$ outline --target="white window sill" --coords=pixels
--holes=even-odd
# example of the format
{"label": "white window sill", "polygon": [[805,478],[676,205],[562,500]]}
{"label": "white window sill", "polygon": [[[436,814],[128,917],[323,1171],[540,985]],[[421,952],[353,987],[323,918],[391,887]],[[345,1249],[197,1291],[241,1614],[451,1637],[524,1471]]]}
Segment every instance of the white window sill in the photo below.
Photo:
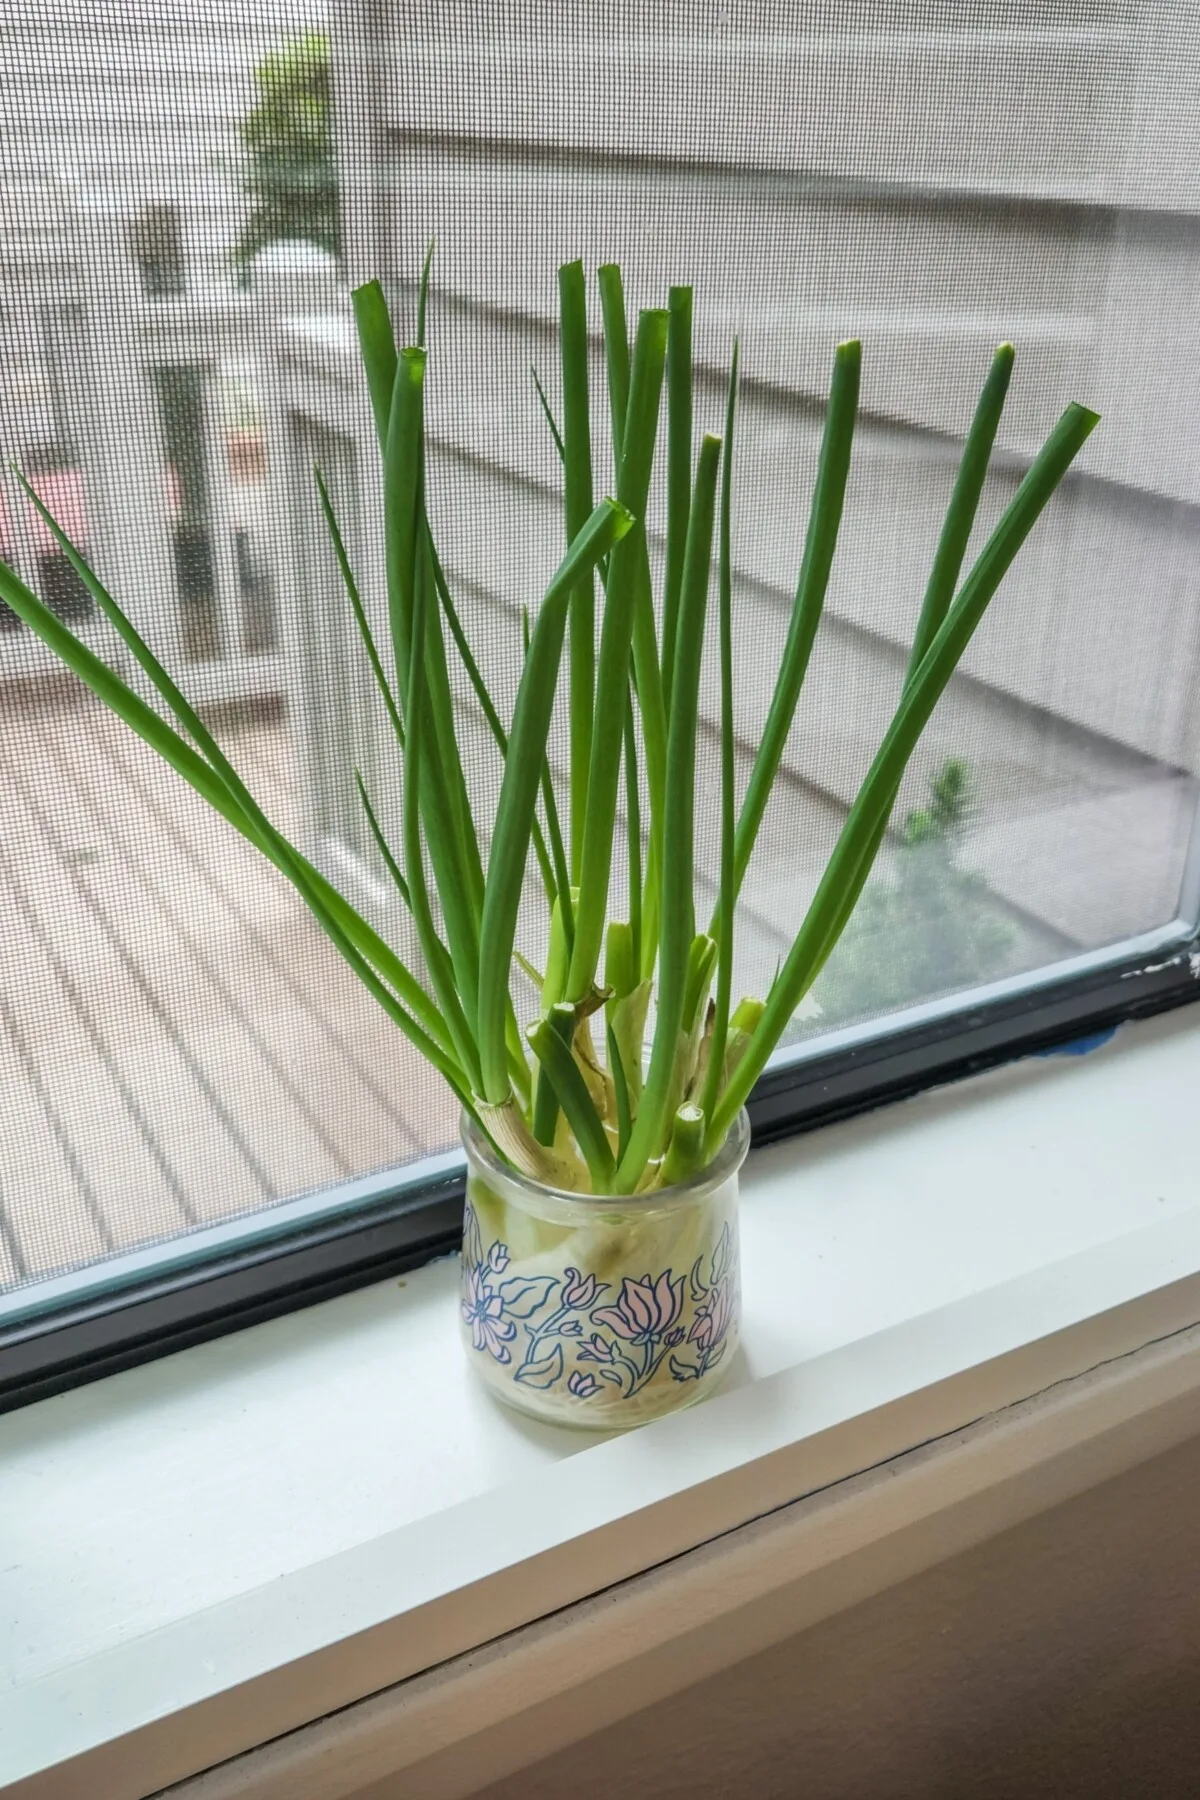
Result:
{"label": "white window sill", "polygon": [[[1191,1008],[1121,1034],[1092,1055],[1035,1060],[752,1156],[744,1182],[745,1343],[726,1391],[707,1404],[624,1437],[602,1440],[536,1426],[498,1410],[472,1382],[457,1346],[453,1266],[446,1262],[44,1402],[0,1420],[0,1791],[13,1800],[130,1800],[217,1764],[512,1633],[514,1666],[543,1641],[519,1636],[530,1623],[643,1574],[732,1532],[734,1546],[820,1494],[828,1571],[856,1529],[863,1543],[897,1527],[861,1508],[863,1471],[926,1468],[905,1501],[907,1521],[934,1521],[954,1481],[928,1479],[930,1443],[950,1444],[980,1493],[1012,1480],[995,1421],[1023,1419],[1017,1463],[1053,1462],[1067,1443],[1098,1445],[1115,1421],[1154,1415],[1142,1455],[1199,1424],[1200,1227],[1192,1120],[1200,1075],[1200,1024]],[[334,1800],[386,1766],[344,1757],[306,1775],[302,1731],[260,1785],[245,1764],[194,1785],[197,1794],[255,1793]],[[444,1707],[391,1748],[415,1769],[423,1730],[453,1742]],[[1071,1406],[1023,1412],[1020,1404],[1065,1381]],[[706,1602],[710,1620],[747,1600],[747,1581]],[[460,1774],[404,1793],[469,1792]],[[655,1630],[671,1635],[659,1594]],[[1090,1479],[1109,1472],[1096,1452]]]}

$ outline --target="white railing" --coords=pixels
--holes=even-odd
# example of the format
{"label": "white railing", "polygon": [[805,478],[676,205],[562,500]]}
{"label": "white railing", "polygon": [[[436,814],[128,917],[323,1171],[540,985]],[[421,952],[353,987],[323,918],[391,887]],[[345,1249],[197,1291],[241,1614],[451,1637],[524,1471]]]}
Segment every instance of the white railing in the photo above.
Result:
{"label": "white railing", "polygon": [[[129,250],[131,220],[110,212],[61,213],[54,235],[14,247],[5,270],[13,320],[6,361],[22,378],[6,383],[0,403],[0,447],[5,471],[0,514],[0,548],[41,596],[88,636],[103,636],[93,611],[9,465],[22,469],[70,534],[81,539],[102,578],[193,698],[209,704],[281,694],[283,674],[267,496],[266,443],[255,399],[261,389],[260,310],[253,295],[229,284],[158,296],[148,294]],[[9,615],[0,624],[0,684],[53,669],[52,655]]]}

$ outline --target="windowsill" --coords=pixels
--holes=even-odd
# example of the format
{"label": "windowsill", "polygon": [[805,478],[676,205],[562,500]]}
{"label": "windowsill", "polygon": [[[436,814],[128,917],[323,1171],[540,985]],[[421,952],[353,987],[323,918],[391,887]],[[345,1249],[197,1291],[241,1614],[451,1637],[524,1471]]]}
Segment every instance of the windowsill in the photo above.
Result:
{"label": "windowsill", "polygon": [[1200,1321],[1200,1222],[1192,1126],[1200,1058],[1196,1015],[1187,1007],[1085,1056],[1029,1061],[752,1156],[744,1180],[745,1341],[725,1391],[696,1410],[608,1441],[537,1426],[498,1410],[474,1383],[457,1348],[453,1265],[445,1262],[43,1402],[0,1420],[0,1792],[40,1800],[142,1795],[491,1640],[799,1499]]}

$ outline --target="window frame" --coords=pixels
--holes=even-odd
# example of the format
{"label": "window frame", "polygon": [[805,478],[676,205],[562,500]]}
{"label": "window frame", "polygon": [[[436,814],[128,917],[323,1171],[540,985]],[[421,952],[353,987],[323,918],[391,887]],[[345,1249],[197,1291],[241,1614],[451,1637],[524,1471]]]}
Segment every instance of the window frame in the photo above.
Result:
{"label": "window frame", "polygon": [[[33,1283],[0,1302],[0,1412],[392,1275],[453,1252],[459,1242],[463,1178],[439,1158],[351,1185],[355,1197],[313,1196],[309,1210],[292,1202],[97,1266],[81,1279]],[[1024,1056],[1052,1050],[1200,997],[1200,933],[1179,921],[1114,949],[817,1041],[770,1064],[748,1103],[755,1145],[803,1132]],[[398,59],[377,54],[387,9],[366,0],[338,0],[333,38],[350,280],[402,264],[378,169],[415,148],[497,146],[526,160],[542,156],[533,113],[512,142],[507,111],[485,131],[479,122],[523,84],[460,85],[470,131],[459,131],[443,109],[446,73],[463,49],[452,33],[426,46],[439,79],[401,84]],[[1185,216],[1194,199],[1187,158],[1164,158],[1161,145],[1132,128],[1126,155],[1099,194],[1092,184],[1086,137],[1060,188],[1031,200],[1019,171],[1001,190],[971,181],[969,170],[931,176],[915,120],[907,148],[859,161],[822,142],[823,161],[802,144],[756,178],[795,188],[797,167],[809,195],[941,197],[943,202],[1010,210],[1034,205],[1067,218]],[[359,442],[373,441],[362,393],[341,387],[331,371],[339,359],[297,327],[280,331],[277,353],[286,380],[268,436],[282,443],[292,416]],[[972,87],[955,79],[956,61],[992,39],[957,31],[916,37],[908,49],[881,35],[873,71],[888,92],[900,68],[937,50],[946,96],[969,109]],[[797,91],[817,65],[833,67],[829,42],[800,36],[788,47],[748,40],[738,52],[750,77],[765,70],[784,95]],[[654,96],[678,48],[653,36],[633,61],[601,55],[593,74],[618,96]],[[586,156],[595,167],[640,172],[655,146],[620,140],[559,145],[551,159],[560,168]],[[1127,67],[1104,66],[1140,100],[1160,66],[1141,57],[1141,37],[1131,32]],[[1012,131],[1007,106],[1037,99],[1019,55],[1008,62],[1015,88],[992,115],[993,128]],[[746,149],[731,136],[705,170],[706,180],[740,173]],[[1068,71],[1089,49],[1071,33],[1054,35],[1045,54]],[[835,50],[841,80],[860,73],[856,39]],[[598,120],[655,118],[655,108],[596,107]],[[1084,85],[1070,83],[1067,92],[1092,113],[1103,111]],[[749,126],[757,153],[764,141],[761,116]],[[812,108],[798,120],[801,130],[826,119]],[[854,118],[831,113],[852,135]]]}
{"label": "window frame", "polygon": [[[0,1312],[0,1413],[399,1274],[459,1250],[465,1175],[458,1157],[442,1156],[352,1184],[341,1206],[334,1190],[195,1234],[187,1262],[188,1237],[162,1246],[157,1269],[153,1250],[122,1259],[140,1271],[124,1281],[112,1280],[112,1264],[96,1265],[92,1272],[110,1283],[80,1297],[38,1298],[38,1289],[68,1289],[71,1283],[38,1283],[14,1292],[30,1300],[6,1325]],[[864,1027],[836,1034],[828,1046],[784,1053],[768,1066],[748,1102],[753,1147],[800,1134],[1028,1056],[1089,1048],[1090,1038],[1200,999],[1200,929],[1179,920],[1114,952],[1078,957],[1033,979],[1019,978]]]}

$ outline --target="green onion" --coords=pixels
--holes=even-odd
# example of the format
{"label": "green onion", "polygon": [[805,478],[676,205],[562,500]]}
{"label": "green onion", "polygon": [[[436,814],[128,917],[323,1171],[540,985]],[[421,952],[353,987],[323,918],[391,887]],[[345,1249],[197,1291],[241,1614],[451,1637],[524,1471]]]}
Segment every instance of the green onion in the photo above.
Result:
{"label": "green onion", "polygon": [[[589,413],[588,348],[585,275],[581,261],[565,265],[559,272],[563,398],[563,449],[566,540],[569,546],[593,510],[592,459]],[[570,802],[571,876],[578,882],[587,804],[587,783],[591,752],[595,670],[594,577],[589,569],[572,596],[570,608],[570,681],[569,704],[571,777]]]}
{"label": "green onion", "polygon": [[565,462],[566,454],[565,444],[561,432],[555,419],[536,368],[531,371],[542,411],[551,432],[560,461]]}
{"label": "green onion", "polygon": [[[593,983],[602,942],[611,871],[612,847],[637,587],[644,550],[642,525],[618,541],[609,560],[597,677],[595,712],[575,939],[566,997],[581,1000]],[[641,314],[631,376],[616,495],[634,521],[644,518],[650,484],[665,356],[667,313],[647,310]]]}
{"label": "green onion", "polygon": [[434,925],[425,879],[419,792],[424,753],[432,737],[432,717],[426,702],[426,622],[430,612],[429,597],[433,584],[430,560],[426,555],[418,565],[413,587],[412,648],[405,713],[408,723],[403,796],[403,842],[412,915],[443,1015],[446,1019],[458,1059],[475,1093],[481,1090],[479,1056],[455,981],[451,958],[440,941]]}
{"label": "green onion", "polygon": [[735,740],[733,706],[732,593],[732,480],[739,349],[735,339],[728,388],[720,501],[718,590],[719,596],[721,692],[721,821],[719,898],[717,912],[717,993],[708,1055],[709,1059],[700,1100],[701,1109],[706,1119],[712,1116],[724,1072],[732,988],[734,937],[735,874]]}
{"label": "green onion", "polygon": [[[595,568],[600,557],[612,550],[614,563],[630,531],[632,517],[619,502],[603,500],[572,544],[544,595],[518,693],[493,836],[479,940],[480,988],[478,1014],[478,1034],[483,1098],[498,1105],[509,1096],[509,1081],[502,1042],[508,975],[525,863],[546,747],[571,593],[581,574]],[[579,924],[577,915],[575,948],[578,952]]]}
{"label": "green onion", "polygon": [[612,441],[615,462],[619,470],[625,438],[625,428],[631,380],[627,322],[622,275],[617,265],[605,265],[598,270],[598,283],[600,291],[608,376]]}
{"label": "green onion", "polygon": [[[503,756],[507,757],[508,737],[472,651],[435,549],[430,538],[434,575],[440,602],[465,671],[478,700],[492,736]],[[552,908],[557,897],[557,888],[551,858],[539,823],[535,818],[533,829],[534,846],[548,903]]]}
{"label": "green onion", "polygon": [[[820,621],[834,557],[847,484],[861,370],[861,345],[855,340],[838,345],[804,553],[783,658],[767,718],[744,797],[735,838],[734,898],[740,891],[756,837],[776,779]],[[719,921],[714,917],[712,930],[719,931]]]}
{"label": "green onion", "polygon": [[669,732],[663,850],[662,911],[656,1027],[649,1070],[638,1115],[616,1179],[620,1192],[633,1193],[649,1158],[660,1153],[665,1122],[664,1109],[675,1074],[680,1031],[684,1017],[689,957],[694,930],[693,882],[694,784],[698,696],[721,441],[708,435],[702,443],[691,502],[679,615],[679,633]]}
{"label": "green onion", "polygon": [[642,851],[641,814],[636,737],[632,692],[627,697],[623,751],[625,782],[630,946],[634,969],[640,969],[642,964]]}
{"label": "green onion", "polygon": [[322,472],[314,465],[314,475],[325,521],[336,555],[343,581],[376,684],[391,720],[398,744],[403,749],[405,738],[404,726],[392,687],[387,677],[359,592],[335,513]]}
{"label": "green onion", "polygon": [[[549,839],[555,892],[560,901],[563,927],[568,947],[573,944],[574,930],[573,904],[571,883],[558,813],[548,753],[543,756],[541,775],[541,789]],[[528,607],[522,609],[523,656],[528,660],[530,641],[530,628]],[[536,837],[538,831],[538,823],[535,812],[533,828]]]}
{"label": "green onion", "polygon": [[[1065,410],[965,578],[961,578],[1013,369],[1012,346],[997,349],[970,427],[923,597],[900,700],[804,917],[765,999],[748,995],[731,1011],[737,898],[784,756],[831,580],[847,493],[861,369],[858,343],[837,346],[803,554],[783,654],[739,811],[735,777],[733,548],[739,349],[734,341],[722,438],[703,436],[694,469],[693,290],[672,287],[667,307],[641,310],[631,357],[622,272],[612,264],[598,271],[616,495],[597,504],[585,273],[577,261],[558,271],[563,419],[557,422],[535,371],[535,387],[563,468],[563,555],[531,624],[523,608],[525,660],[509,728],[479,671],[430,529],[425,403],[431,244],[416,293],[416,344],[398,347],[382,287],[373,281],[353,293],[355,324],[381,462],[388,643],[375,638],[324,476],[314,471],[320,506],[377,695],[384,761],[374,781],[398,783],[402,841],[392,846],[360,770],[352,773],[369,832],[419,940],[425,974],[418,976],[373,926],[265,815],[207,725],[27,482],[24,491],[164,709],[159,713],[1,563],[0,598],[121,719],[291,883],[330,943],[404,1037],[433,1065],[511,1164],[535,1181],[600,1194],[639,1195],[695,1176],[714,1155],[849,919],[883,842],[912,750],[1006,572],[1097,421],[1080,405]],[[709,586],[717,520],[720,821],[719,892],[709,931],[696,930],[696,764]],[[464,774],[461,712],[478,705],[504,764],[494,817],[472,807]],[[549,915],[544,978],[515,941],[532,846]],[[560,686],[566,686],[569,830],[561,829],[547,750]],[[617,814],[623,783],[628,918],[609,919]],[[646,519],[665,517],[665,572],[657,592]],[[447,629],[475,698],[454,702],[447,664]],[[513,980],[533,983],[540,1015],[521,1033]],[[591,1018],[603,1008],[603,1062],[597,1060]],[[654,1029],[647,1063],[643,1044],[653,1001]],[[665,457],[658,455],[665,380]],[[534,567],[543,547],[530,542],[524,560]]]}
{"label": "green onion", "polygon": [[406,907],[410,909],[412,904],[407,882],[381,827],[367,790],[360,770],[356,766],[354,773],[356,786],[371,833],[384,864]]}
{"label": "green onion", "polygon": [[677,286],[670,289],[667,358],[668,411],[667,521],[663,622],[662,685],[665,704],[669,705],[674,663],[691,491],[693,416],[692,373],[692,334],[693,292],[690,287]]}
{"label": "green onion", "polygon": [[608,1057],[613,1079],[617,1113],[618,1141],[617,1154],[620,1158],[625,1154],[632,1126],[631,1093],[618,1040],[612,1024],[607,1024],[606,1029]]}
{"label": "green onion", "polygon": [[610,1193],[615,1166],[610,1145],[578,1064],[569,1046],[575,1018],[575,1009],[565,1002],[555,1007],[553,1019],[540,1019],[529,1030],[530,1043],[569,1123],[585,1159],[595,1193]]}
{"label": "green onion", "polygon": [[691,1102],[686,1102],[679,1107],[674,1116],[670,1141],[661,1171],[662,1185],[668,1186],[688,1179],[694,1175],[702,1165],[704,1144],[704,1116],[700,1106]]}

